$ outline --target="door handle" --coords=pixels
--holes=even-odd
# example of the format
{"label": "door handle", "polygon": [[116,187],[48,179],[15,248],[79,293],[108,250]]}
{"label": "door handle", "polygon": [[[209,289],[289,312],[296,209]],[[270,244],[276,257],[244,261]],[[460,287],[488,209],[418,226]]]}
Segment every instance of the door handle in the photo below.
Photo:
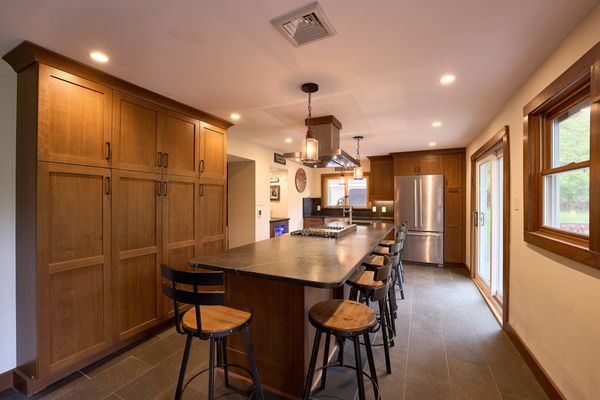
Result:
{"label": "door handle", "polygon": [[480,226],[483,227],[485,223],[485,214],[482,212],[479,213],[480,221]]}
{"label": "door handle", "polygon": [[110,195],[111,193],[111,179],[110,177],[106,177],[105,180],[105,193],[106,195]]}
{"label": "door handle", "polygon": [[168,166],[168,153],[164,153],[163,156],[164,157],[163,162],[164,168],[167,168]]}
{"label": "door handle", "polygon": [[201,161],[200,159],[200,172],[204,172],[205,167],[205,163],[203,158]]}
{"label": "door handle", "polygon": [[416,178],[413,182],[414,190],[413,189],[414,205],[414,222],[416,228],[418,226],[417,215],[418,202],[417,195],[417,181]]}
{"label": "door handle", "polygon": [[419,179],[419,215],[420,221],[419,227],[422,228],[423,224],[423,220],[422,205],[423,201],[422,196],[422,179]]}
{"label": "door handle", "polygon": [[161,183],[160,181],[156,181],[156,192],[157,196],[161,196]]}
{"label": "door handle", "polygon": [[162,194],[165,196],[169,195],[168,194],[168,182],[163,182],[163,187]]}
{"label": "door handle", "polygon": [[204,195],[204,184],[201,184],[199,189],[199,193],[200,197],[203,197]]}
{"label": "door handle", "polygon": [[158,152],[158,166],[161,167],[162,167],[163,152],[162,154],[162,152]]}
{"label": "door handle", "polygon": [[107,161],[111,159],[111,144],[110,142],[106,142],[105,144],[106,148],[106,154],[105,158]]}
{"label": "door handle", "polygon": [[474,211],[474,226],[477,227],[478,227],[479,223],[478,222],[479,216],[477,211]]}

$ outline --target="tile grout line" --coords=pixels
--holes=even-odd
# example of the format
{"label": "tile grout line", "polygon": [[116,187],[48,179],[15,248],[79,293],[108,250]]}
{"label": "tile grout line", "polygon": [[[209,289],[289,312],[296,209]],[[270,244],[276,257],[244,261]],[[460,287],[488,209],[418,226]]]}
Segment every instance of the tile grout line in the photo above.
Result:
{"label": "tile grout line", "polygon": [[[405,365],[404,380],[403,391],[402,396],[402,400],[404,400],[406,396],[407,379],[408,373],[408,362],[410,354],[411,330],[413,311],[413,294],[411,290],[410,295],[410,313],[408,327],[408,335],[406,355]],[[414,275],[414,266],[412,266],[411,269]],[[414,282],[414,276],[412,278]],[[405,300],[406,298],[409,296],[405,296]],[[405,273],[406,275],[406,270]]]}

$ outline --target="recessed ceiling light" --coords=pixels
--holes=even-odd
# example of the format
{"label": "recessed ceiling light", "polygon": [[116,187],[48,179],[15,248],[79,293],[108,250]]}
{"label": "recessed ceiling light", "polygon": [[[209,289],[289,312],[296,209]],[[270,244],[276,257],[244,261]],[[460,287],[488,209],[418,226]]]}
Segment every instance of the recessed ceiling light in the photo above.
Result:
{"label": "recessed ceiling light", "polygon": [[234,120],[238,120],[242,117],[237,113],[232,113],[231,115],[230,113],[230,118]]}
{"label": "recessed ceiling light", "polygon": [[435,147],[437,143],[435,142],[430,142],[429,145],[429,147]]}
{"label": "recessed ceiling light", "polygon": [[454,75],[448,74],[441,77],[440,82],[445,85],[446,85],[450,84],[454,82],[456,78]]}
{"label": "recessed ceiling light", "polygon": [[286,138],[285,141],[287,143],[292,143],[292,139],[290,138]]}
{"label": "recessed ceiling light", "polygon": [[98,62],[105,63],[109,61],[109,59],[107,55],[101,52],[95,51],[94,51],[90,53],[90,57],[94,60]]}
{"label": "recessed ceiling light", "polygon": [[441,121],[434,121],[432,124],[433,127],[440,127],[442,125]]}

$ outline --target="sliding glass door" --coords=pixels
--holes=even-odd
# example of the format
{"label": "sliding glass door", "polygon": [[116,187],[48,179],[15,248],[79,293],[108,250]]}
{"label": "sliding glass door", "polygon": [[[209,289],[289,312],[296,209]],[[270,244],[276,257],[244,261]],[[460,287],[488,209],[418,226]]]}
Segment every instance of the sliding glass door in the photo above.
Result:
{"label": "sliding glass door", "polygon": [[495,151],[482,157],[476,161],[476,209],[474,218],[476,239],[475,258],[475,278],[485,295],[494,300],[495,304],[501,309],[503,301],[502,289],[503,265],[503,252],[502,239],[503,235],[502,216],[503,194],[503,157],[501,152]]}

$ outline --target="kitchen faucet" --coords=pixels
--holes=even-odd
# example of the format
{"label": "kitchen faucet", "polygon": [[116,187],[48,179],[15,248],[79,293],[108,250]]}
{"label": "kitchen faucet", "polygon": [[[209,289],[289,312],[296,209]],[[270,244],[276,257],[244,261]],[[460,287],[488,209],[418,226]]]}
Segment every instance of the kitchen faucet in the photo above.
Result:
{"label": "kitchen faucet", "polygon": [[347,211],[346,208],[345,203],[345,199],[347,199],[350,197],[347,195],[338,199],[337,204],[338,205],[342,205],[342,214],[345,218],[347,212],[349,216],[349,225],[353,225],[353,213],[352,204],[349,205],[349,209]]}

